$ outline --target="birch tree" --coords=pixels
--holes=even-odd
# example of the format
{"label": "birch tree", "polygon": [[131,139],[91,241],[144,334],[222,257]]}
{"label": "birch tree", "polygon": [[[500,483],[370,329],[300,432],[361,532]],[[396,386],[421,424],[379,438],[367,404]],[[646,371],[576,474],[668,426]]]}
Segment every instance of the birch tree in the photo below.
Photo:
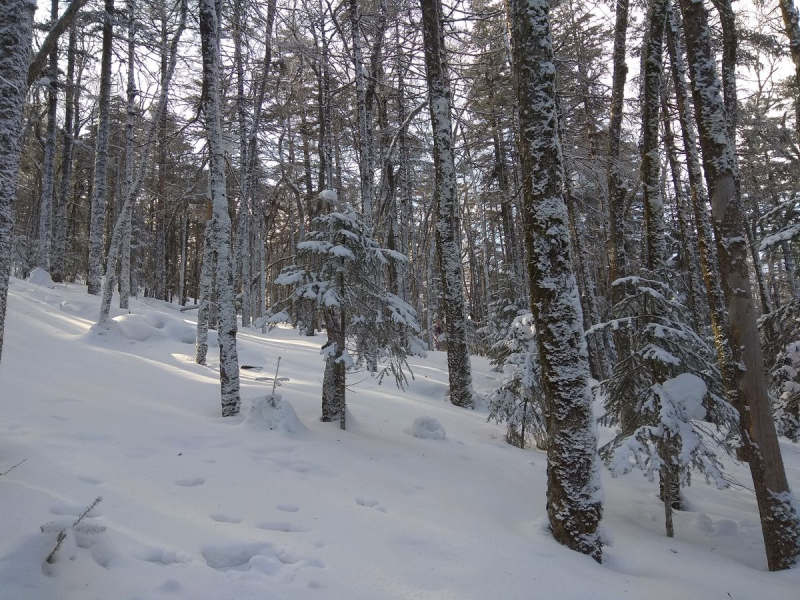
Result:
{"label": "birch tree", "polygon": [[210,231],[211,243],[216,256],[216,284],[219,313],[218,333],[220,352],[220,370],[222,417],[234,416],[239,413],[240,405],[238,356],[236,344],[237,321],[233,281],[233,267],[230,247],[231,225],[228,209],[225,170],[225,151],[222,133],[222,115],[220,93],[219,13],[215,0],[199,0],[199,16],[203,69],[203,108],[208,148],[212,211]]}
{"label": "birch tree", "polygon": [[87,282],[88,293],[94,295],[101,294],[102,258],[104,243],[104,236],[110,129],[111,79],[111,67],[113,47],[113,24],[114,0],[104,0],[100,87],[98,102],[98,119],[95,149],[94,175],[93,179],[89,239],[89,268]]}

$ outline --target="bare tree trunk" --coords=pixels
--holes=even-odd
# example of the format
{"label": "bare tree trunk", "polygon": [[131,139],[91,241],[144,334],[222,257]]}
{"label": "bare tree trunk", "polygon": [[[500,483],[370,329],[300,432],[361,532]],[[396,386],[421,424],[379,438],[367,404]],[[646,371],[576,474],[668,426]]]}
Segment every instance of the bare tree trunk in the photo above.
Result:
{"label": "bare tree trunk", "polygon": [[27,0],[7,0],[0,4],[0,48],[0,143],[0,238],[0,358],[2,354],[7,298],[12,256],[13,204],[17,194],[23,125],[24,102],[27,89],[25,84],[29,63],[35,5]]}
{"label": "bare tree trunk", "polygon": [[769,570],[779,570],[792,567],[799,553],[800,526],[786,476],[769,404],[764,366],[747,265],[747,246],[744,234],[745,221],[736,187],[737,174],[733,143],[726,129],[725,105],[720,95],[720,84],[716,69],[707,10],[701,0],[680,0],[696,116],[698,124],[705,172],[711,199],[713,225],[715,229],[723,287],[729,316],[734,364],[740,365],[737,371],[737,386],[743,400],[742,435],[750,466],[760,513]]}
{"label": "bare tree trunk", "polygon": [[233,282],[233,273],[230,246],[231,228],[228,206],[225,173],[224,142],[222,135],[222,113],[220,103],[220,63],[218,10],[215,0],[200,0],[200,26],[203,66],[203,107],[208,141],[211,187],[212,208],[213,212],[211,226],[216,256],[216,285],[219,308],[219,325],[220,369],[222,416],[234,416],[239,413],[240,405],[238,356],[236,345],[237,324]]}
{"label": "bare tree trunk", "polygon": [[435,204],[437,213],[436,238],[441,273],[447,333],[447,355],[449,374],[450,399],[455,406],[472,407],[473,397],[470,359],[467,342],[463,281],[458,222],[458,204],[456,188],[451,120],[450,93],[441,22],[441,0],[421,0],[423,32],[430,113],[434,139],[435,191]]}
{"label": "bare tree trunk", "polygon": [[602,513],[601,488],[596,457],[597,445],[591,395],[588,388],[589,368],[576,279],[573,272],[567,208],[565,202],[565,180],[555,97],[555,65],[546,0],[511,0],[508,5],[512,43],[513,69],[519,110],[525,232],[530,280],[531,306],[537,328],[542,383],[547,409],[548,453],[548,513],[551,529],[556,540],[572,549],[589,555],[599,562],[602,555],[601,540],[596,533]]}
{"label": "bare tree trunk", "polygon": [[94,175],[92,190],[91,215],[89,239],[89,266],[87,292],[95,296],[101,294],[102,278],[102,259],[104,244],[105,219],[107,184],[111,89],[111,63],[112,57],[114,0],[104,0],[102,53],[101,59],[100,91],[98,101],[98,120],[95,150]]}

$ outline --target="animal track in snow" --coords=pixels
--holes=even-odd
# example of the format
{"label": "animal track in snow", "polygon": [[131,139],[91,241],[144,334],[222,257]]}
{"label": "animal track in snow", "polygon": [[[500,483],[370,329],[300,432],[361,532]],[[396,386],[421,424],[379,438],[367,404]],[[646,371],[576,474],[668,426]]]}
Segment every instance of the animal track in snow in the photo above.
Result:
{"label": "animal track in snow", "polygon": [[384,513],[386,512],[386,508],[380,505],[380,501],[378,500],[359,497],[355,499],[355,500],[358,505],[369,508],[374,508],[380,512]]}
{"label": "animal track in snow", "polygon": [[299,532],[308,532],[310,530],[302,526],[297,525],[287,521],[271,521],[259,523],[256,527],[265,530],[290,533]]}
{"label": "animal track in snow", "polygon": [[99,479],[89,476],[78,476],[77,479],[82,482],[87,484],[94,485],[99,485],[103,483],[103,481]]}
{"label": "animal track in snow", "polygon": [[134,554],[136,558],[142,561],[161,565],[184,564],[191,562],[191,556],[183,552],[156,547],[146,546]]}
{"label": "animal track in snow", "polygon": [[191,477],[187,478],[179,479],[174,482],[175,485],[183,487],[196,487],[204,484],[206,480],[201,477]]}
{"label": "animal track in snow", "polygon": [[289,504],[278,504],[276,507],[277,510],[284,512],[291,512],[291,513],[299,511],[299,507],[297,505]]}
{"label": "animal track in snow", "polygon": [[230,523],[236,524],[242,522],[242,518],[219,513],[214,513],[210,515],[211,519],[217,522]]}

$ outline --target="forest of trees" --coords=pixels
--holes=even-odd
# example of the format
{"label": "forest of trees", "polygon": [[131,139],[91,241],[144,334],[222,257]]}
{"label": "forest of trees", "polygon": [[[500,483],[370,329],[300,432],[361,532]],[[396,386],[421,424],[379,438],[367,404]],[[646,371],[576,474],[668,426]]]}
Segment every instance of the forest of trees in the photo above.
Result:
{"label": "forest of trees", "polygon": [[[447,351],[450,402],[467,409],[482,401],[472,389],[470,355],[487,355],[504,375],[501,385],[486,398],[492,418],[508,425],[508,443],[547,450],[548,516],[556,540],[601,561],[602,464],[619,476],[637,467],[659,482],[667,535],[693,471],[722,488],[728,485],[719,453],[750,465],[770,570],[790,568],[800,554],[800,516],[784,470],[777,436],[800,439],[800,23],[793,0],[745,2],[689,0],[506,0],[71,0],[36,6],[34,0],[5,0],[0,6],[0,354],[10,276],[24,278],[40,267],[57,283],[77,283],[102,298],[97,327],[109,326],[114,292],[125,310],[132,296],[176,303],[197,314],[196,362],[206,364],[209,329],[218,331],[222,417],[241,410],[236,330],[289,322],[309,337],[325,331],[322,418],[345,427],[345,375],[353,364],[404,382],[405,357],[431,350]],[[599,449],[592,404],[598,396],[604,403],[603,423],[616,428],[616,438]]]}

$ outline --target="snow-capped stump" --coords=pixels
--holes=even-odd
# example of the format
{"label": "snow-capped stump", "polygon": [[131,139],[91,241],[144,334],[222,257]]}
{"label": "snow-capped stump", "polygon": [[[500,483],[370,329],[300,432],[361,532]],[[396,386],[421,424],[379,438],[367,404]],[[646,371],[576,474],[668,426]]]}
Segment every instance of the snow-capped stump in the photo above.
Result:
{"label": "snow-capped stump", "polygon": [[422,439],[443,440],[446,436],[446,431],[439,421],[432,417],[426,416],[422,416],[416,418],[412,425],[411,429],[407,431],[411,436]]}
{"label": "snow-capped stump", "polygon": [[300,433],[307,429],[298,418],[293,408],[287,401],[283,401],[280,394],[272,393],[272,394],[255,398],[246,421],[249,425],[256,425],[271,430],[276,430],[288,433]]}

